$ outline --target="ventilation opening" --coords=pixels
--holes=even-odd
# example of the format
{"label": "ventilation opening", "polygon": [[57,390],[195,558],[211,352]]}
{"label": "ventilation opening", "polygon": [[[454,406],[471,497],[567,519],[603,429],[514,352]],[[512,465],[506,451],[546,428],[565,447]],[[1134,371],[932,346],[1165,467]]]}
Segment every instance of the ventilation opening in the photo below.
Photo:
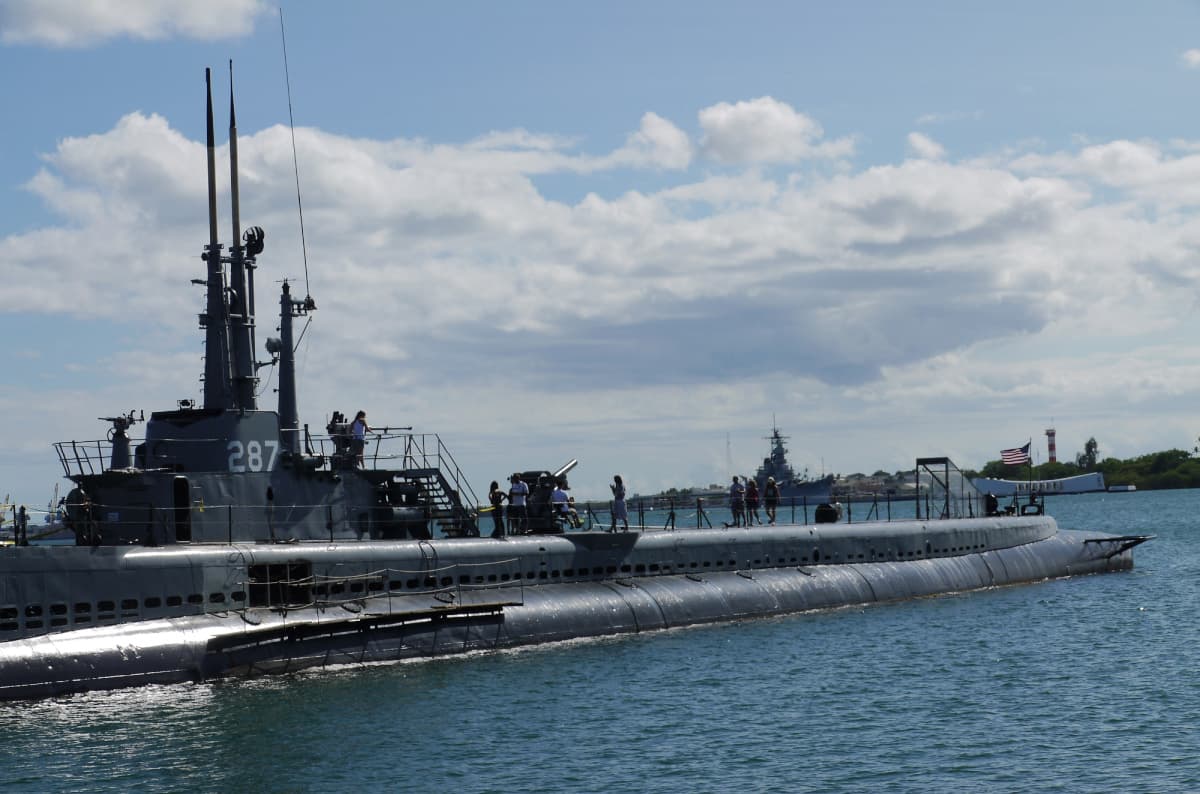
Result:
{"label": "ventilation opening", "polygon": [[248,590],[249,607],[301,606],[312,602],[312,567],[310,562],[301,561],[275,564],[251,565],[248,570],[249,585]]}

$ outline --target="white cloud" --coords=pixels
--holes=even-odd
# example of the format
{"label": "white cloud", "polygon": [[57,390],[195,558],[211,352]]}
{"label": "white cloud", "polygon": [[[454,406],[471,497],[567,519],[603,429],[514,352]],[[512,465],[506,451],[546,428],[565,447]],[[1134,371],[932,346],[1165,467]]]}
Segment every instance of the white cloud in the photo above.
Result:
{"label": "white cloud", "polygon": [[57,47],[86,47],[114,38],[127,37],[136,39],[159,40],[175,37],[214,40],[244,36],[250,33],[257,17],[271,10],[264,0],[123,0],[119,2],[104,0],[0,0],[0,40],[7,44],[36,44]]}
{"label": "white cloud", "polygon": [[917,118],[916,123],[923,126],[928,125],[942,124],[961,121],[979,120],[983,118],[983,112],[979,110],[973,111],[963,111],[933,112],[924,114]]}
{"label": "white cloud", "polygon": [[1200,68],[1200,49],[1193,48],[1185,51],[1181,56],[1181,63],[1189,68]]}
{"label": "white cloud", "polygon": [[786,104],[768,96],[732,104],[724,102],[702,109],[699,113],[699,122],[703,131],[701,147],[705,156],[721,162],[734,164],[757,163],[791,163],[807,159],[847,157],[853,153],[854,145],[850,137],[822,142],[823,130],[817,122]]}
{"label": "white cloud", "polygon": [[[1102,409],[1106,399],[1153,410],[1161,400],[1195,401],[1193,348],[1163,343],[1191,338],[1199,276],[1200,221],[1171,209],[1190,195],[1200,161],[1186,142],[1116,141],[990,163],[952,161],[926,136],[914,137],[925,158],[800,180],[755,166],[699,174],[687,136],[660,116],[648,112],[619,148],[601,156],[575,153],[572,140],[525,130],[495,132],[461,145],[403,139],[365,141],[305,127],[297,130],[314,298],[320,307],[301,353],[305,412],[367,409],[392,423],[451,428],[474,444],[460,454],[484,467],[474,478],[488,481],[499,471],[556,464],[576,453],[563,438],[586,438],[597,491],[627,457],[630,435],[673,449],[669,434],[712,430],[711,450],[677,447],[702,472],[723,473],[725,431],[758,439],[777,410],[811,450],[855,449],[850,440],[826,437],[827,427],[849,428],[874,450],[900,449],[895,412],[904,405],[905,425],[945,436],[942,408],[951,401],[975,406],[995,436],[1017,431],[994,417]],[[204,149],[156,115],[130,114],[104,133],[62,140],[27,185],[62,221],[0,240],[0,275],[7,287],[3,312],[39,310],[67,321],[81,316],[128,324],[159,343],[147,368],[118,351],[90,363],[92,378],[127,376],[149,409],[188,395],[200,367],[195,321],[203,296],[186,281],[203,273]],[[268,230],[258,279],[259,341],[271,332],[278,278],[302,279],[289,131],[278,125],[240,139],[242,219]],[[746,158],[748,136],[726,119],[707,128],[706,153],[720,141],[723,162],[785,159],[777,134],[763,136],[771,157]],[[579,201],[552,200],[537,187],[542,174],[573,174],[587,190]],[[956,440],[968,466],[996,453],[975,423]],[[501,461],[496,427],[519,436],[531,460]],[[679,471],[654,474],[636,472],[637,488],[681,485]],[[822,138],[795,113],[781,112],[811,152]],[[372,373],[355,384],[355,406],[344,405],[345,372]],[[1121,347],[1138,352],[1138,366],[1105,365]],[[636,168],[658,171],[653,190],[626,178]],[[1065,340],[1095,340],[1095,351],[1063,353]],[[1156,438],[1153,428],[1129,428],[1120,443]],[[54,362],[62,355],[31,340],[30,354]],[[900,457],[868,461],[886,468],[912,464]],[[129,339],[119,348],[143,348],[146,339]],[[104,396],[130,391],[100,383]]]}
{"label": "white cloud", "polygon": [[701,181],[665,189],[658,194],[661,198],[672,201],[689,202],[700,202],[720,207],[745,206],[761,206],[770,203],[780,192],[781,188],[775,181],[767,179],[754,171],[732,176],[710,176]]}
{"label": "white cloud", "polygon": [[1061,151],[1047,155],[1035,154],[1022,155],[1013,160],[1009,167],[1019,173],[1050,173],[1123,190],[1131,198],[1157,209],[1169,209],[1200,203],[1200,156],[1195,147],[1178,141],[1169,142],[1172,148],[1183,152],[1183,156],[1171,157],[1158,142],[1118,140],[1100,144],[1086,145],[1076,151]]}
{"label": "white cloud", "polygon": [[[1052,158],[1019,161],[1024,173],[927,158],[804,183],[778,182],[755,172],[689,180],[649,193],[632,190],[612,199],[592,193],[574,206],[546,199],[533,184],[531,173],[594,173],[599,167],[681,167],[689,151],[686,136],[656,115],[646,115],[626,146],[600,158],[572,154],[553,138],[521,134],[454,146],[405,141],[372,142],[298,129],[312,260],[321,264],[316,278],[340,285],[321,305],[340,311],[364,292],[387,305],[408,306],[387,321],[391,340],[482,325],[508,332],[562,334],[557,345],[576,354],[602,337],[615,356],[619,338],[642,329],[656,340],[628,360],[679,380],[701,377],[698,369],[651,364],[654,355],[677,356],[706,322],[735,322],[745,307],[829,352],[802,363],[756,361],[749,370],[802,367],[830,381],[871,379],[883,363],[936,355],[972,339],[1003,336],[1015,328],[1034,332],[1058,311],[1065,294],[1119,311],[1142,284],[1141,301],[1161,299],[1161,288],[1145,279],[1146,263],[1186,283],[1197,276],[1186,264],[1193,236],[1167,217],[1152,225],[1130,208],[1094,204],[1083,178],[1146,189],[1133,175],[1160,168],[1155,185],[1191,172],[1189,157],[1166,162],[1159,151],[1118,142]],[[6,277],[27,304],[88,313],[158,311],[166,323],[194,296],[162,291],[164,277],[198,269],[197,208],[204,205],[203,146],[180,135],[160,117],[131,114],[105,134],[63,140],[29,187],[68,222],[7,240]],[[243,219],[269,229],[265,263],[298,256],[288,133],[277,126],[241,140]],[[897,340],[884,324],[925,320],[918,314],[934,306],[959,307],[964,319],[1011,313],[1010,323],[966,328],[964,339]],[[936,143],[915,132],[909,140],[927,156],[942,154]],[[54,285],[30,276],[49,263],[59,276]],[[348,341],[365,333],[350,319],[340,331]],[[462,301],[486,283],[489,301]],[[845,288],[861,312],[846,311]],[[385,355],[408,355],[404,343]],[[131,278],[113,283],[113,271]]]}
{"label": "white cloud", "polygon": [[614,155],[614,159],[637,165],[645,165],[670,169],[684,169],[689,165],[692,155],[691,143],[685,133],[669,121],[651,112],[647,112],[642,117],[639,130],[629,136],[625,147]]}
{"label": "white cloud", "polygon": [[944,158],[945,154],[944,148],[930,137],[918,132],[911,132],[907,137],[908,148],[917,158],[931,160],[939,160]]}
{"label": "white cloud", "polygon": [[556,151],[569,148],[575,144],[574,140],[554,135],[532,133],[523,129],[502,131],[494,131],[473,140],[468,144],[468,148],[484,150],[527,149],[539,151]]}

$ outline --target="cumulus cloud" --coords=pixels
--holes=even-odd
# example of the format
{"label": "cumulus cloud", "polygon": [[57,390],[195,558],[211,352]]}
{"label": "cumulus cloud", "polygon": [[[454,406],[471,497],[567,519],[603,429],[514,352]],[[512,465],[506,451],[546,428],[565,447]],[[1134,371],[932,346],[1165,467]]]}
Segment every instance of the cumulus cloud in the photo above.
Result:
{"label": "cumulus cloud", "polygon": [[692,155],[692,147],[687,135],[671,122],[650,111],[642,116],[639,130],[629,136],[625,147],[614,155],[615,160],[638,165],[644,165],[669,169],[684,169],[689,165]]}
{"label": "cumulus cloud", "polygon": [[1015,172],[1053,174],[1126,191],[1130,197],[1156,208],[1169,209],[1200,203],[1200,154],[1194,146],[1173,142],[1172,147],[1184,153],[1175,157],[1156,141],[1117,141],[1082,146],[1078,151],[1062,151],[1049,154],[1026,154],[1013,159],[1010,166]]}
{"label": "cumulus cloud", "polygon": [[1193,48],[1185,51],[1181,56],[1181,63],[1189,68],[1200,68],[1200,49]]}
{"label": "cumulus cloud", "polygon": [[[369,140],[297,128],[316,326],[300,351],[306,403],[318,410],[343,409],[344,372],[371,372],[369,392],[386,397],[393,424],[453,425],[480,445],[462,453],[512,470],[487,450],[499,425],[522,434],[532,454],[560,457],[563,438],[587,431],[592,454],[612,435],[612,473],[639,416],[638,432],[659,442],[688,415],[692,430],[711,417],[717,469],[724,456],[724,427],[781,410],[875,433],[885,447],[901,401],[908,425],[925,420],[938,430],[937,403],[957,399],[1045,412],[1046,398],[1097,402],[1117,388],[1047,354],[1067,338],[1108,339],[1106,346],[1144,349],[1149,373],[1160,363],[1162,389],[1183,389],[1191,365],[1145,343],[1143,337],[1170,338],[1193,311],[1200,270],[1194,263],[1200,224],[1173,208],[1192,194],[1200,159],[1188,145],[1123,140],[986,162],[952,160],[926,135],[909,136],[917,158],[818,177],[781,176],[758,164],[813,156],[824,143],[818,124],[772,100],[756,100],[710,115],[698,149],[671,121],[647,112],[614,151],[584,155],[568,139],[531,130],[496,131],[460,145],[409,139]],[[172,372],[152,377],[120,351],[77,360],[95,379],[123,373],[165,404],[182,395],[165,381],[195,383],[185,361],[200,369],[195,320],[203,295],[187,283],[204,272],[199,256],[207,236],[203,147],[156,115],[133,113],[105,132],[62,140],[26,185],[60,220],[0,240],[0,273],[8,296],[0,312],[46,312],[59,323],[91,318],[131,328],[130,347],[151,327]],[[260,342],[273,326],[274,281],[304,279],[288,129],[275,125],[240,139],[242,220],[268,230],[258,281]],[[586,188],[578,200],[556,200],[538,188],[537,176],[569,175]],[[765,109],[767,131],[740,126],[738,106]],[[727,166],[715,175],[697,169],[697,150]],[[226,214],[227,149],[220,149],[221,211]],[[653,189],[629,176],[637,169],[653,173]],[[1156,400],[1150,388],[1116,396]],[[554,465],[539,458],[515,467]],[[823,429],[797,428],[816,440]]]}
{"label": "cumulus cloud", "polygon": [[723,163],[739,164],[758,163],[791,163],[814,158],[837,158],[851,156],[855,145],[850,137],[823,142],[824,131],[816,121],[770,96],[731,104],[724,101],[699,111],[699,121],[703,134],[700,145],[705,156]]}
{"label": "cumulus cloud", "polygon": [[[593,173],[602,168],[686,168],[691,150],[686,135],[656,114],[646,114],[621,148],[601,156],[573,154],[568,141],[516,130],[453,146],[407,140],[365,141],[302,128],[296,135],[306,184],[310,260],[321,263],[316,278],[339,286],[320,304],[349,319],[331,331],[370,360],[408,360],[432,378],[451,361],[482,382],[494,376],[493,361],[519,362],[525,378],[566,388],[593,389],[616,366],[669,382],[701,382],[713,376],[803,373],[828,383],[869,383],[885,365],[921,360],[978,341],[1042,329],[1068,292],[1120,312],[1119,285],[1136,267],[1157,268],[1188,284],[1196,275],[1182,266],[1184,240],[1160,233],[1154,246],[1123,244],[1119,238],[1146,239],[1143,219],[1097,204],[1084,186],[1105,176],[1110,186],[1154,166],[1160,185],[1188,159],[1165,162],[1161,151],[1121,142],[1021,164],[1020,170],[945,161],[940,145],[918,132],[908,138],[921,159],[800,183],[772,180],[750,168],[744,174],[688,179],[650,193],[634,190],[606,199],[593,192],[574,205],[546,199],[530,179],[535,173]],[[28,186],[67,222],[7,240],[6,281],[21,285],[22,304],[85,312],[156,313],[171,323],[190,297],[161,289],[165,277],[197,268],[197,214],[204,206],[203,148],[154,115],[130,114],[107,133],[63,140]],[[267,262],[297,257],[288,130],[278,125],[242,139],[242,218],[269,229]],[[359,327],[356,295],[406,309]],[[802,354],[738,355],[744,347],[771,349],[774,338],[807,340]],[[62,277],[54,289],[30,275],[50,261]],[[447,336],[477,341],[450,352],[432,340]],[[722,326],[740,330],[708,340],[699,354],[692,343]],[[132,278],[117,286],[107,275],[119,271]],[[936,333],[939,322],[956,326],[954,335]],[[355,345],[355,338],[378,338],[381,344]],[[474,299],[486,283],[487,300]]]}
{"label": "cumulus cloud", "polygon": [[942,159],[945,155],[945,149],[930,137],[919,132],[911,132],[907,137],[907,141],[910,152],[915,156],[922,159],[935,160]]}
{"label": "cumulus cloud", "polygon": [[213,40],[244,36],[250,33],[257,18],[271,9],[264,0],[125,0],[115,3],[104,0],[0,0],[0,40],[7,44],[33,44],[57,47],[86,47],[111,39],[125,37],[137,39],[158,40],[176,37]]}

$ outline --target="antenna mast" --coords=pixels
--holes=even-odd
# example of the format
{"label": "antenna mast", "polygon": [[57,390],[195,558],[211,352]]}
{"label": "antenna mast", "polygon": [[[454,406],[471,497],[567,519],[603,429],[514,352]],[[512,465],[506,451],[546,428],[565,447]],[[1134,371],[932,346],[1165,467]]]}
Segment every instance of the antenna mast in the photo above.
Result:
{"label": "antenna mast", "polygon": [[228,325],[228,315],[224,292],[224,276],[217,227],[216,200],[215,151],[211,83],[211,70],[206,67],[207,119],[207,151],[209,222],[210,239],[203,257],[207,264],[207,311],[200,317],[201,325],[206,331],[205,353],[204,408],[212,410],[231,408]]}
{"label": "antenna mast", "polygon": [[281,32],[281,38],[285,70],[285,79],[288,99],[289,121],[293,153],[293,160],[302,248],[302,255],[304,267],[306,297],[311,300],[311,291],[309,281],[306,245],[298,168],[298,159],[296,147],[294,127],[294,119],[290,86],[290,78],[288,66],[284,25],[282,8],[279,9]]}
{"label": "antenna mast", "polygon": [[230,300],[229,313],[233,360],[233,387],[236,407],[242,410],[256,410],[255,387],[257,380],[253,358],[254,342],[253,275],[255,250],[248,251],[242,243],[238,173],[238,158],[236,116],[234,100],[232,59],[230,62],[230,107],[229,140],[230,154],[232,238],[230,253]]}

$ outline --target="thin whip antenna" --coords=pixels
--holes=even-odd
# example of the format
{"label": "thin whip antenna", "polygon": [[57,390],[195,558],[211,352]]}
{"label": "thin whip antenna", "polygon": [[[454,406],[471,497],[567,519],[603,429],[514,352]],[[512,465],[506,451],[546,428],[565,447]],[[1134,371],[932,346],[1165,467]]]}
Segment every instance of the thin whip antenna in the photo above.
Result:
{"label": "thin whip antenna", "polygon": [[281,30],[281,37],[285,69],[285,79],[287,90],[290,129],[293,152],[293,160],[299,217],[306,288],[306,296],[311,296],[309,280],[306,245],[298,168],[298,159],[295,140],[294,121],[286,46],[286,37],[284,28],[283,11],[281,7],[279,11]]}

